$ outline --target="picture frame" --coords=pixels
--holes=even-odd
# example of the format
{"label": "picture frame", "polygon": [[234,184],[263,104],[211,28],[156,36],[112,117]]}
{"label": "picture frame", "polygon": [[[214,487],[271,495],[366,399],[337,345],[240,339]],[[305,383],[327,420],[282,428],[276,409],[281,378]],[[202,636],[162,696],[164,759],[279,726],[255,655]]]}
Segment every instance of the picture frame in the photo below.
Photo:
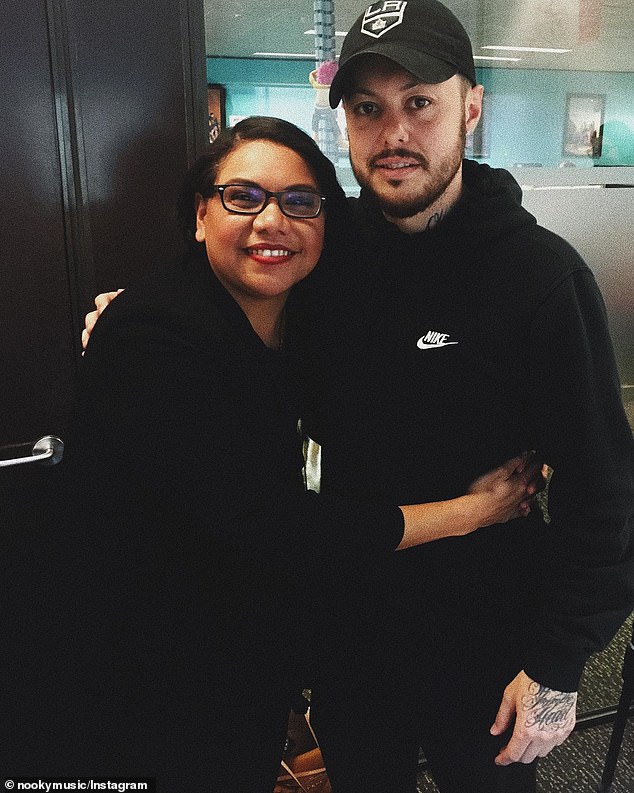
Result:
{"label": "picture frame", "polygon": [[217,136],[220,130],[225,128],[226,124],[226,90],[224,86],[219,84],[208,84],[208,108],[209,130],[209,143],[213,142]]}
{"label": "picture frame", "polygon": [[601,154],[605,103],[605,95],[599,94],[581,94],[576,93],[567,95],[563,148],[564,156],[599,158]]}

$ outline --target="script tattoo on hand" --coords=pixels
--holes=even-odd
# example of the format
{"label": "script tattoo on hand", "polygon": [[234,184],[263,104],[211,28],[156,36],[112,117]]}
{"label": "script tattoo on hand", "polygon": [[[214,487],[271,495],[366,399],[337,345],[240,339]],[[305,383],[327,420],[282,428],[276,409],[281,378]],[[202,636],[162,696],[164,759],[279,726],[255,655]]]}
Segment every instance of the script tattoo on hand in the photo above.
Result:
{"label": "script tattoo on hand", "polygon": [[558,692],[533,681],[529,687],[529,693],[524,696],[522,700],[523,709],[527,714],[526,727],[536,726],[540,730],[553,732],[568,726],[575,717],[575,706],[576,698],[574,692]]}

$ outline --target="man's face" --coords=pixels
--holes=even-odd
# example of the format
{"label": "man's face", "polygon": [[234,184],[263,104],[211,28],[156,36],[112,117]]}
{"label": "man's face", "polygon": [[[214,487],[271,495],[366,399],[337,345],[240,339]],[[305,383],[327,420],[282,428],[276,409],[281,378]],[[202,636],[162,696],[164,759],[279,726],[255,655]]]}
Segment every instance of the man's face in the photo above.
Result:
{"label": "man's face", "polygon": [[467,88],[462,78],[457,75],[440,84],[423,84],[413,75],[382,56],[366,56],[351,79],[344,103],[349,138],[351,164],[358,182],[377,198],[385,214],[395,218],[411,217],[429,208],[453,185],[460,182],[466,132],[476,126],[481,110],[482,87]]}

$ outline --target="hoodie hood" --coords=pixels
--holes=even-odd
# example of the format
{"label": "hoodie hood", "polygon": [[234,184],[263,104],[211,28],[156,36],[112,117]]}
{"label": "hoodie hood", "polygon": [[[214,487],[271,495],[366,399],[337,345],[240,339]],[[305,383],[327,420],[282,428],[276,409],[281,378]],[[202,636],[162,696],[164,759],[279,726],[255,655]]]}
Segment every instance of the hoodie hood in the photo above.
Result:
{"label": "hoodie hood", "polygon": [[460,211],[469,208],[465,215],[470,219],[471,231],[484,241],[489,242],[527,225],[536,225],[536,218],[522,207],[522,190],[515,178],[505,169],[495,168],[469,160],[463,160],[463,195],[456,208]]}

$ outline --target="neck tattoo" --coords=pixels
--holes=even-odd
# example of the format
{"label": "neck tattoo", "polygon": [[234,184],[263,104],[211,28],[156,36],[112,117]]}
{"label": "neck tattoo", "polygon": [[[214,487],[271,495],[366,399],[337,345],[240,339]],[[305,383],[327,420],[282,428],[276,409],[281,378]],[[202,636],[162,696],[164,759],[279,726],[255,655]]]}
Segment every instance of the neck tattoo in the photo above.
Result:
{"label": "neck tattoo", "polygon": [[430,216],[427,223],[426,230],[429,230],[433,228],[445,217],[446,211],[442,209]]}

